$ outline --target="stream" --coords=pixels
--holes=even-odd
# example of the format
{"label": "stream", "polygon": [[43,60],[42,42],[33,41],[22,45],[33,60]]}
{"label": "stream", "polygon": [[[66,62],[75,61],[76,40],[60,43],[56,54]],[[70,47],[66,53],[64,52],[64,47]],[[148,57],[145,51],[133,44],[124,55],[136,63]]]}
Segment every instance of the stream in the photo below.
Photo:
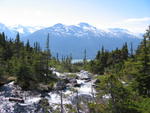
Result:
{"label": "stream", "polygon": [[[35,110],[40,109],[39,106],[39,101],[43,98],[40,93],[28,91],[24,91],[17,85],[13,82],[11,82],[9,83],[4,85],[0,87],[0,113],[42,113],[42,111],[37,111]],[[77,76],[77,78],[72,81],[76,81],[74,83],[70,83],[66,84],[66,89],[62,91],[63,105],[68,104],[75,105],[77,101],[77,96],[80,97],[82,97],[84,100],[91,101],[96,92],[93,86],[95,81],[95,80],[92,79],[92,74],[86,71],[82,70],[79,72],[74,74],[78,75]],[[45,97],[48,101],[48,102],[53,109],[56,109],[61,106],[60,105],[61,101],[60,96],[60,91],[51,91],[53,92],[48,92]],[[64,77],[68,74],[68,75],[73,73],[61,73],[60,73],[54,70],[53,69],[53,73],[54,73],[60,78]],[[10,101],[10,98],[17,98],[15,97],[19,98],[18,97],[25,101],[23,102]]]}

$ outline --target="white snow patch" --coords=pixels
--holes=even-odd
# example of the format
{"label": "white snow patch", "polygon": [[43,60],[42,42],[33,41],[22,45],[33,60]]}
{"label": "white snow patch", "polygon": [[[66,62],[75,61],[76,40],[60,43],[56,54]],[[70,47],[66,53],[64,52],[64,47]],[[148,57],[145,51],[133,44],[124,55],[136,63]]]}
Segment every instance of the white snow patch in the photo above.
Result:
{"label": "white snow patch", "polygon": [[28,97],[25,101],[26,104],[31,104],[39,102],[39,99],[40,101],[41,97]]}
{"label": "white snow patch", "polygon": [[77,83],[80,84],[82,84],[86,81],[78,79],[77,79]]}
{"label": "white snow patch", "polygon": [[110,94],[106,94],[102,96],[104,99],[110,99],[111,97],[111,95]]}
{"label": "white snow patch", "polygon": [[[60,104],[61,103],[61,99],[60,94],[56,93],[49,92],[51,93],[49,93],[50,97],[50,98],[47,97],[48,100],[50,104]],[[63,104],[69,104],[70,102],[68,98],[64,98],[63,96]],[[67,93],[69,93],[68,91]],[[64,93],[63,94],[64,96]]]}

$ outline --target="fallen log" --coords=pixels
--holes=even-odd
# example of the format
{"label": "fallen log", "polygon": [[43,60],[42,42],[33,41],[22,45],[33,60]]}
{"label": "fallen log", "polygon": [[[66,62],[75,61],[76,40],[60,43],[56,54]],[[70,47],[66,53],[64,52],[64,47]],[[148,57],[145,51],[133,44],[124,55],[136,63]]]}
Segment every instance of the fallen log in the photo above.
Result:
{"label": "fallen log", "polygon": [[82,85],[80,84],[76,84],[78,83],[74,84],[74,87],[80,87]]}
{"label": "fallen log", "polygon": [[19,102],[20,103],[24,103],[24,100],[20,98],[17,98],[11,97],[10,96],[9,101]]}

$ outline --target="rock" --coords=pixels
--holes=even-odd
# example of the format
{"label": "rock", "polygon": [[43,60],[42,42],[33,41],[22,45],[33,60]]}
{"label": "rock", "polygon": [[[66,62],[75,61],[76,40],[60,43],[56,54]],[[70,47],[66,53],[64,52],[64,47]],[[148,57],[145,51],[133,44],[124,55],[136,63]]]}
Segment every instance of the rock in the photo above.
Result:
{"label": "rock", "polygon": [[44,92],[40,94],[42,95],[40,97],[44,98],[47,97],[51,97],[47,94],[49,93]]}
{"label": "rock", "polygon": [[67,85],[66,83],[66,87],[72,87],[72,84],[68,83]]}
{"label": "rock", "polygon": [[2,86],[6,83],[5,82],[0,81],[0,86]]}
{"label": "rock", "polygon": [[76,84],[77,82],[78,81],[74,78],[69,80],[71,84]]}
{"label": "rock", "polygon": [[48,86],[49,85],[39,84],[39,85],[37,89],[42,92],[48,92],[50,90]]}
{"label": "rock", "polygon": [[78,83],[74,84],[74,87],[80,87],[82,85],[80,84],[76,84]]}
{"label": "rock", "polygon": [[91,95],[85,94],[81,94],[74,96],[71,100],[72,104],[76,104],[78,101],[80,104],[81,101],[86,102],[94,100],[93,99]]}
{"label": "rock", "polygon": [[91,80],[91,78],[87,78],[83,80],[85,80],[85,82],[90,82]]}
{"label": "rock", "polygon": [[98,79],[96,79],[94,83],[95,84],[101,83],[100,82],[100,80]]}
{"label": "rock", "polygon": [[71,83],[70,82],[68,78],[67,78],[64,79],[65,84]]}
{"label": "rock", "polygon": [[[61,76],[58,77],[57,83],[53,83],[52,85],[46,85],[43,83],[37,85],[36,87],[41,89],[43,89],[39,91],[35,90],[35,93],[33,92],[34,90],[26,91],[22,90],[22,88],[13,82],[11,82],[0,87],[0,113],[46,113],[42,111],[44,111],[52,113],[60,107],[60,90],[64,90],[62,91],[63,97],[63,103],[65,107],[65,104],[71,104],[73,105],[77,103],[78,101],[82,103],[93,100],[93,97],[91,93],[91,86],[93,86],[94,93],[95,93],[94,86],[96,87],[97,84],[95,85],[90,73],[85,71],[80,71],[82,72],[73,74],[78,76],[69,75],[68,76],[66,72],[66,76],[64,73],[60,73]],[[51,86],[53,86],[52,89],[53,90],[50,90]],[[78,97],[76,91],[76,89],[78,92]],[[50,105],[53,108],[49,108]],[[54,71],[54,70],[57,71],[55,69],[51,69]],[[84,110],[80,112],[85,112]],[[44,101],[43,99],[44,97]]]}
{"label": "rock", "polygon": [[75,79],[79,79],[79,76],[76,76]]}
{"label": "rock", "polygon": [[83,80],[91,79],[91,74],[87,71],[82,70],[77,74],[80,79]]}
{"label": "rock", "polygon": [[99,86],[94,84],[92,85],[94,88],[98,88]]}
{"label": "rock", "polygon": [[56,90],[65,90],[66,88],[66,83],[65,85],[64,81],[60,80],[62,81],[57,82],[55,89]]}

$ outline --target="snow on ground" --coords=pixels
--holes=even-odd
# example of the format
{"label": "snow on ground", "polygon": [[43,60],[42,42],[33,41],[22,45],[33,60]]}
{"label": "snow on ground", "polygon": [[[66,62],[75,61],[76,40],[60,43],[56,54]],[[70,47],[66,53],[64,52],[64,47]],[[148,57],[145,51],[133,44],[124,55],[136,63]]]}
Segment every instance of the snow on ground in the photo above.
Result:
{"label": "snow on ground", "polygon": [[[49,92],[51,93],[48,93],[50,97],[46,97],[48,100],[50,104],[60,104],[61,102],[61,98],[60,93],[54,92],[56,93],[52,92]],[[62,92],[63,98],[63,104],[71,104],[70,97],[72,96],[70,95],[71,93],[69,90],[65,92]],[[68,95],[69,93],[69,96],[64,96],[67,95]]]}
{"label": "snow on ground", "polygon": [[41,99],[41,97],[37,97],[39,96],[35,97],[31,96],[33,97],[27,97],[25,101],[25,103],[29,105],[29,104],[38,103]]}
{"label": "snow on ground", "polygon": [[92,88],[91,86],[93,85],[90,83],[83,83],[85,84],[81,85],[82,86],[78,88],[78,93],[85,94],[91,94]]}
{"label": "snow on ground", "polygon": [[80,80],[79,83],[82,83],[81,87],[77,88],[75,89],[77,89],[79,94],[86,94],[91,95],[91,94],[96,92],[93,86],[93,81],[92,80],[89,82],[85,82],[84,80]]}
{"label": "snow on ground", "polygon": [[89,78],[90,77],[90,73],[87,71],[81,70],[78,74],[77,72],[77,76],[78,76],[82,79]]}
{"label": "snow on ground", "polygon": [[111,95],[110,94],[107,94],[103,95],[103,98],[106,99],[110,99],[111,97]]}
{"label": "snow on ground", "polygon": [[[14,107],[17,106],[17,109],[24,109],[29,108],[28,111],[35,109],[35,104],[39,104],[37,103],[42,99],[41,94],[34,94],[33,92],[27,91],[22,91],[22,89],[18,86],[13,83],[15,82],[11,82],[7,84],[6,84],[0,88],[0,113],[15,113]],[[80,84],[80,87],[75,87],[71,86],[67,88],[67,89],[62,92],[63,98],[63,104],[72,104],[72,102],[71,100],[76,97],[77,93],[76,90],[77,90],[79,95],[86,94],[86,95],[90,95],[95,91],[92,85],[93,85],[93,80],[85,80],[91,75],[86,71],[81,70],[83,71],[76,73],[79,78],[75,80],[77,80],[77,84]],[[52,91],[54,92],[49,92],[47,97],[46,95],[46,99],[47,98],[50,105],[53,105],[54,108],[60,105],[61,101],[60,93],[57,92],[59,91]],[[14,96],[20,98],[20,97],[23,98],[24,102],[25,103],[21,103],[9,101],[9,97],[13,97]],[[70,73],[60,73],[53,69],[53,73],[54,73],[59,77],[69,74],[72,74]]]}
{"label": "snow on ground", "polygon": [[83,80],[77,79],[77,83],[80,84],[84,84],[85,81]]}

